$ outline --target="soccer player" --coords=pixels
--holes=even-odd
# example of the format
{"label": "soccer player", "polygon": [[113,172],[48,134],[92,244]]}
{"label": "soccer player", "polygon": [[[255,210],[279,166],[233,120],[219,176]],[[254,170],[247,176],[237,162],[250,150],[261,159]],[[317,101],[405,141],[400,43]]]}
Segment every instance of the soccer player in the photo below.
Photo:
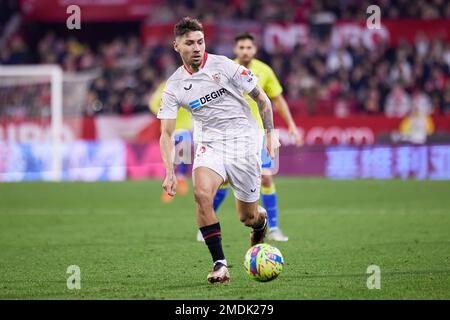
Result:
{"label": "soccer player", "polygon": [[[186,109],[182,108],[178,111],[175,132],[175,145],[185,143],[186,147],[191,147],[192,141],[191,130],[192,132],[192,123],[190,113]],[[175,170],[177,181],[177,192],[182,195],[186,195],[189,189],[186,177],[186,174],[188,170],[188,163],[182,162],[177,165]],[[149,103],[149,109],[155,116],[158,113],[160,106],[163,93],[166,83],[167,82],[163,80],[151,96]],[[163,189],[161,197],[162,202],[167,203],[171,202],[173,198]]]}
{"label": "soccer player", "polygon": [[175,26],[174,50],[179,53],[183,63],[168,80],[163,95],[158,117],[161,121],[160,151],[167,172],[162,186],[170,195],[175,196],[177,182],[174,172],[174,142],[172,137],[175,129],[178,108],[183,107],[190,111],[194,124],[194,141],[196,145],[196,152],[193,165],[193,188],[196,205],[197,223],[213,260],[213,269],[206,278],[211,283],[221,283],[229,281],[230,276],[222,246],[221,227],[213,209],[213,199],[220,185],[226,181],[230,183],[235,195],[237,211],[241,222],[252,229],[250,236],[250,245],[264,242],[267,226],[267,215],[265,210],[258,205],[261,180],[261,154],[260,131],[247,103],[243,96],[243,91],[247,92],[257,103],[265,131],[266,147],[270,157],[274,158],[280,145],[274,131],[272,108],[270,100],[264,92],[257,84],[257,80],[249,70],[224,56],[209,54],[205,51],[205,42],[203,28],[199,21],[185,16]]}
{"label": "soccer player", "polygon": [[[243,33],[235,36],[235,47],[234,51],[236,55],[235,61],[249,69],[253,72],[258,79],[258,84],[265,92],[275,106],[288,127],[288,132],[297,146],[302,145],[302,140],[288,107],[287,103],[282,94],[283,90],[276,76],[271,67],[259,60],[254,58],[257,52],[254,36],[249,33]],[[288,241],[288,237],[284,235],[278,224],[278,206],[277,195],[274,182],[273,182],[271,169],[273,168],[273,163],[263,147],[262,154],[262,185],[261,189],[262,199],[262,203],[267,212],[269,220],[269,230],[268,239],[276,241]],[[214,199],[213,208],[216,213],[224,200],[228,192],[228,185],[224,184],[219,189]],[[253,116],[261,129],[263,125],[256,102],[247,95],[244,95],[250,107]],[[200,232],[197,235],[197,241],[204,241]]]}

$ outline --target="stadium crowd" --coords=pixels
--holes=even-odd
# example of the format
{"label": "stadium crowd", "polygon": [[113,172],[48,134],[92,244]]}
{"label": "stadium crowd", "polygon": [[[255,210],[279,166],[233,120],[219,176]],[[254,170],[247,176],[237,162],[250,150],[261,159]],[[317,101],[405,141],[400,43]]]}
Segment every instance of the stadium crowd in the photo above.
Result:
{"label": "stadium crowd", "polygon": [[165,22],[174,22],[178,17],[187,15],[199,17],[202,21],[218,23],[231,20],[255,20],[263,23],[284,21],[285,22],[309,22],[317,16],[325,13],[331,15],[336,19],[366,19],[366,8],[371,5],[378,5],[385,19],[411,18],[418,19],[425,19],[450,18],[450,2],[443,0],[421,0],[415,1],[413,6],[409,0],[381,0],[376,1],[358,0],[337,1],[333,0],[259,0],[221,0],[212,2],[207,0],[168,0],[163,3],[159,9],[149,16],[150,21]]}
{"label": "stadium crowd", "polygon": [[[316,39],[306,46],[297,46],[288,57],[282,52],[267,53],[260,47],[259,57],[273,67],[280,79],[293,114],[310,115],[333,115],[337,117],[345,117],[351,114],[379,114],[384,113],[388,116],[405,117],[416,105],[427,114],[450,113],[450,44],[439,38],[430,39],[421,33],[414,43],[401,42],[396,48],[382,42],[373,50],[360,43],[354,47],[346,44],[339,48],[333,48],[329,39]],[[120,36],[95,48],[72,37],[62,38],[49,31],[38,43],[37,48],[30,48],[25,38],[19,34],[12,38],[0,53],[0,64],[45,63],[59,63],[67,73],[97,70],[99,77],[93,81],[87,95],[85,114],[110,113],[129,114],[139,112],[146,112],[149,95],[156,86],[170,75],[179,64],[178,57],[168,44],[154,44],[144,47],[137,36]],[[248,1],[234,0],[230,2],[218,1],[206,6],[205,1],[170,1],[165,2],[155,16],[149,15],[150,20],[160,22],[173,22],[181,15],[198,16],[205,22],[239,19],[255,19],[263,23],[278,20],[300,22],[309,21],[316,13],[330,12],[338,19],[366,18],[365,8],[370,4],[366,1],[347,1],[343,2],[327,1]],[[408,17],[425,19],[450,18],[450,3],[441,0],[427,1],[418,1],[415,6],[409,6],[406,0],[391,1],[386,0],[378,3],[389,18],[401,18]],[[210,50],[215,52],[213,43]]]}

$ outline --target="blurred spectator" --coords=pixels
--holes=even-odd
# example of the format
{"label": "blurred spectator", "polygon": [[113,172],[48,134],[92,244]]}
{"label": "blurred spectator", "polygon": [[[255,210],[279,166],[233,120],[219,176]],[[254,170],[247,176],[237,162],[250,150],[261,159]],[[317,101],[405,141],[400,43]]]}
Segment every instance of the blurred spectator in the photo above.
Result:
{"label": "blurred spectator", "polygon": [[402,121],[400,125],[400,141],[413,143],[414,144],[424,144],[426,141],[428,136],[434,132],[434,124],[432,118],[428,114],[423,112],[419,105],[414,105],[411,114],[404,119]]}
{"label": "blurred spectator", "polygon": [[392,90],[389,94],[387,98],[385,110],[385,115],[389,117],[404,117],[410,112],[411,108],[411,100],[408,93],[406,92],[401,84],[396,84]]}
{"label": "blurred spectator", "polygon": [[416,89],[412,96],[411,107],[414,110],[418,110],[421,114],[430,115],[432,112],[432,107],[430,98],[421,90],[420,89]]}
{"label": "blurred spectator", "polygon": [[1,54],[2,59],[0,62],[3,64],[28,64],[33,62],[32,57],[30,50],[21,36],[14,36],[10,42],[10,46],[6,48],[6,53]]}
{"label": "blurred spectator", "polygon": [[381,109],[380,102],[380,96],[379,91],[375,88],[373,88],[368,90],[367,98],[365,100],[364,107],[364,111],[368,114],[379,114]]}
{"label": "blurred spectator", "polygon": [[335,50],[331,52],[328,56],[327,63],[327,70],[332,73],[340,69],[343,69],[347,71],[351,69],[353,64],[351,55],[343,48],[339,48],[337,51]]}
{"label": "blurred spectator", "polygon": [[450,115],[450,81],[448,81],[446,85],[443,93],[442,110],[445,114]]}

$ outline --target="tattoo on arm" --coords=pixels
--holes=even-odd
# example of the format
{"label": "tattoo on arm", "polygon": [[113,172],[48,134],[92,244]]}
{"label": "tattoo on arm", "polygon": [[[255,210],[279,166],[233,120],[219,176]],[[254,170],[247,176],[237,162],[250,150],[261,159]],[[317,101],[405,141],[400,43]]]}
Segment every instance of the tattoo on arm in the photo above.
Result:
{"label": "tattoo on arm", "polygon": [[264,92],[263,93],[257,85],[249,94],[252,99],[256,101],[259,109],[260,116],[261,116],[264,128],[265,129],[269,131],[273,129],[274,128],[272,108],[270,100]]}

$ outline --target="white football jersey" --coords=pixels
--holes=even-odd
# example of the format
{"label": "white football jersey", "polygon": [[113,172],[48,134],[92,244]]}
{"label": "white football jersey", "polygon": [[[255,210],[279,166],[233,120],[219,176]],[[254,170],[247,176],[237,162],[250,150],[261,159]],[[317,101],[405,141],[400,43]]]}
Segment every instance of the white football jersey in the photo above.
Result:
{"label": "white football jersey", "polygon": [[176,119],[179,107],[183,107],[190,111],[194,126],[194,141],[198,143],[221,140],[226,140],[258,134],[258,126],[251,114],[250,108],[243,96],[243,91],[249,93],[256,87],[258,79],[246,68],[224,56],[205,53],[203,66],[198,72],[191,74],[184,65],[178,68],[168,80],[163,95],[160,109],[157,116],[160,119]]}

